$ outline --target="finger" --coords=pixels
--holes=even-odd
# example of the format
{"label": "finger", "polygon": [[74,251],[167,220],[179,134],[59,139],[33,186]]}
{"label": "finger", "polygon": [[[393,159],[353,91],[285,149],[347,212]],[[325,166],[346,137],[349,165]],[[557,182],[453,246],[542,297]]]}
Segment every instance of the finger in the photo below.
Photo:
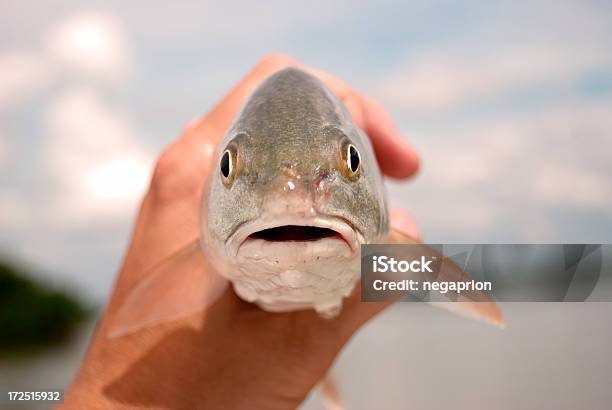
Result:
{"label": "finger", "polygon": [[367,98],[364,103],[365,107],[364,112],[364,130],[368,135],[372,141],[375,152],[382,170],[386,174],[395,178],[406,178],[415,174],[419,167],[419,157],[414,149],[399,133],[391,118],[381,105],[372,99]]}
{"label": "finger", "polygon": [[322,71],[296,62],[297,66],[311,73],[321,79],[345,104],[351,113],[356,124],[366,132],[371,140],[381,169],[386,175],[396,178],[406,178],[412,175],[419,169],[419,159],[415,150],[400,134],[393,121],[381,105],[372,99],[363,96],[345,83]]}
{"label": "finger", "polygon": [[296,67],[303,69],[321,80],[345,105],[351,114],[352,118],[356,125],[362,129],[365,129],[364,116],[364,112],[365,106],[363,97],[351,87],[342,81],[327,73],[316,68],[310,67],[299,62],[295,62]]}

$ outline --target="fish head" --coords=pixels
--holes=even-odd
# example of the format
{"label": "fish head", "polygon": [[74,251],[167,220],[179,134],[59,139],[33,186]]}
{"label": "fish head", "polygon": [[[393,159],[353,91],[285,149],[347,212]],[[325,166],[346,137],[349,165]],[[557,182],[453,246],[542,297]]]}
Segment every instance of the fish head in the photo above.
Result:
{"label": "fish head", "polygon": [[[326,294],[339,287],[347,288],[356,278],[354,266],[359,257],[359,246],[381,237],[388,232],[388,212],[379,169],[369,140],[355,124],[342,102],[317,78],[297,68],[288,68],[274,74],[261,84],[249,99],[219,146],[215,169],[212,173],[202,211],[202,235],[205,249],[222,268],[224,274],[242,287],[244,295],[256,287],[254,299],[265,293],[304,294],[296,299],[309,299],[308,290]],[[339,272],[347,269],[350,264],[352,272]]]}

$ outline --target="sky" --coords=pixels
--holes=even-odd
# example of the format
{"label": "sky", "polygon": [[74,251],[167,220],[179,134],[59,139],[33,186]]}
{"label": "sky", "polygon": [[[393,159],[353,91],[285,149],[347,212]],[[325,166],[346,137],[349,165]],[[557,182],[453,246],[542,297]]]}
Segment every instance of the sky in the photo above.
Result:
{"label": "sky", "polygon": [[612,57],[612,4],[604,1],[463,2],[453,1],[391,1],[236,2],[76,1],[39,2],[6,0],[0,4],[0,253],[29,266],[51,281],[73,287],[101,302],[107,296],[127,243],[133,219],[157,156],[180,132],[189,121],[203,114],[264,55],[278,51],[331,73],[382,103],[395,119],[403,135],[417,148],[424,165],[418,177],[408,182],[387,181],[390,203],[414,214],[426,241],[434,243],[609,243],[612,239]]}

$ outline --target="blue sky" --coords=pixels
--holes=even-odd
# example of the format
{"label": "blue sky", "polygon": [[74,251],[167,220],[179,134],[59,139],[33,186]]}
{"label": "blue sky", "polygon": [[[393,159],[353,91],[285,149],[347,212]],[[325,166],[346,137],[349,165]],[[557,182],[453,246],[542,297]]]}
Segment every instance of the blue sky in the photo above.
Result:
{"label": "blue sky", "polygon": [[101,300],[107,294],[127,240],[132,219],[155,157],[180,131],[186,123],[204,112],[261,57],[272,52],[283,52],[336,75],[384,104],[423,157],[423,170],[413,182],[387,184],[391,203],[411,211],[420,223],[425,239],[432,242],[610,242],[612,235],[612,49],[612,5],[604,1],[468,2],[449,1],[385,2],[209,2],[76,2],[18,2],[11,0],[0,4],[0,251],[43,270],[53,280],[69,283]]}

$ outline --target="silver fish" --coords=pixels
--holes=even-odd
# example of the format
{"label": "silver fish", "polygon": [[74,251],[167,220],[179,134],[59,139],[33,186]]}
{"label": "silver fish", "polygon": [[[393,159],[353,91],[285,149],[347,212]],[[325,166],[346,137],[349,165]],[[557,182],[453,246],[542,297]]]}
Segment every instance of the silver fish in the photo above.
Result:
{"label": "silver fish", "polygon": [[[111,329],[111,336],[116,336],[180,317],[209,305],[218,298],[229,281],[240,298],[257,304],[265,310],[277,312],[313,308],[324,317],[334,317],[340,311],[343,299],[352,292],[359,277],[360,245],[371,243],[416,243],[415,239],[389,229],[389,213],[381,174],[369,139],[354,123],[344,104],[317,78],[297,68],[287,68],[272,75],[256,89],[224,136],[216,154],[217,168],[210,176],[202,203],[200,237],[156,267],[128,296]],[[476,304],[466,305],[456,303],[445,306],[486,318],[498,313],[494,307]],[[179,279],[175,272],[184,272]]]}
{"label": "silver fish", "polygon": [[340,310],[343,298],[351,293],[359,275],[359,245],[379,240],[388,234],[389,220],[381,174],[369,139],[356,127],[343,103],[317,78],[297,68],[288,68],[274,74],[261,84],[248,101],[222,141],[219,157],[219,170],[213,174],[207,199],[203,202],[202,229],[204,248],[219,271],[230,280],[239,296],[269,311],[283,311],[310,308],[329,318]]}

